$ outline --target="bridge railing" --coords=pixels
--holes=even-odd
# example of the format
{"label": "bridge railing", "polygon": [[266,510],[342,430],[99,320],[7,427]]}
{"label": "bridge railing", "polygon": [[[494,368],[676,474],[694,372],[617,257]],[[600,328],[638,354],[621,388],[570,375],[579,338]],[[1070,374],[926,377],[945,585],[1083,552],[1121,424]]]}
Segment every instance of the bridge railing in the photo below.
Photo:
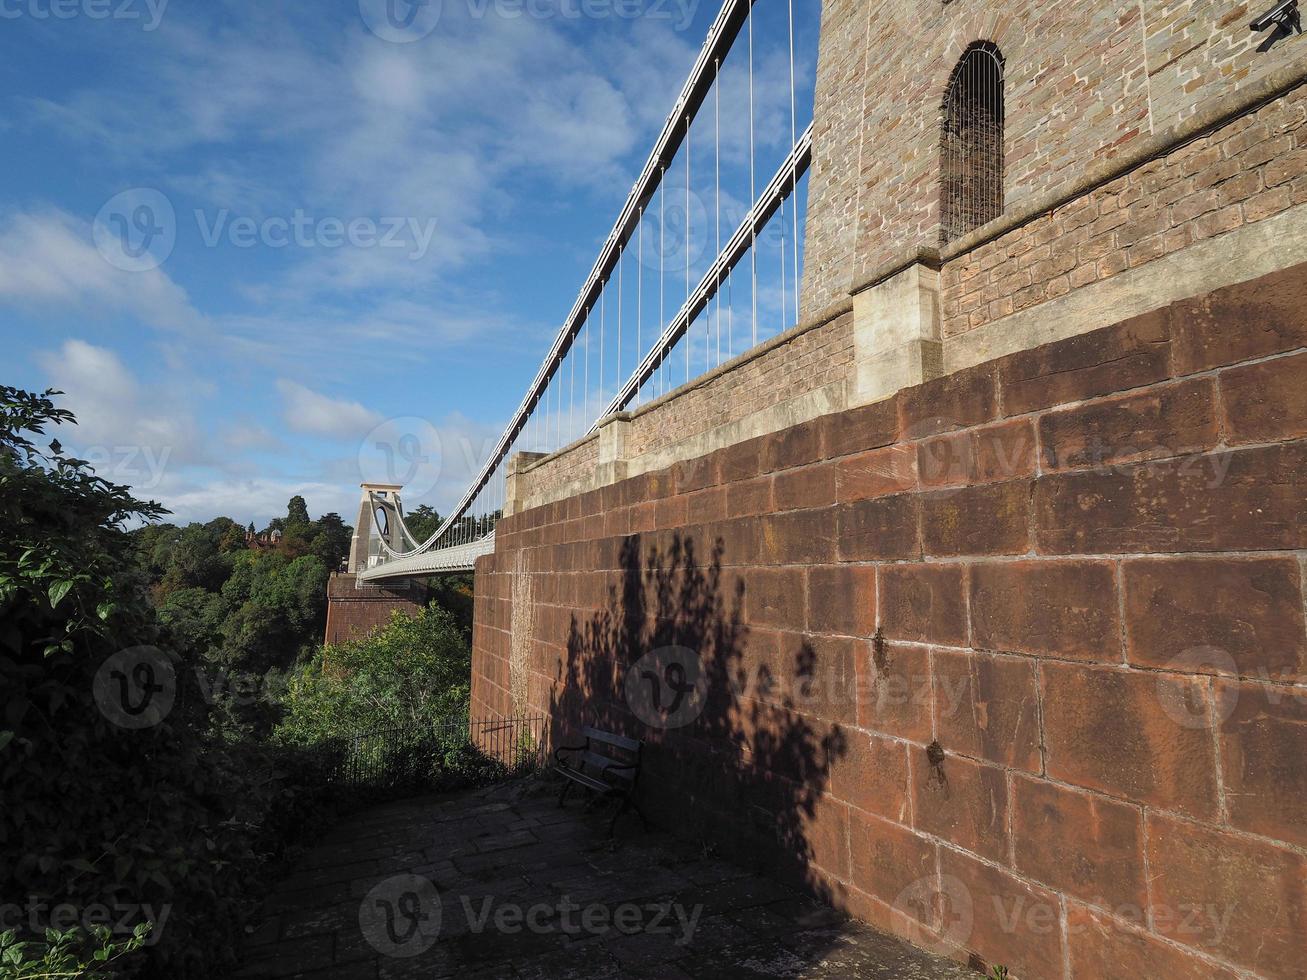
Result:
{"label": "bridge railing", "polygon": [[465,545],[488,534],[504,511],[507,462],[516,452],[553,453],[591,432],[604,416],[654,399],[797,323],[819,0],[770,0],[725,0],[705,39],[682,90],[576,298],[511,419],[461,500],[431,538],[419,542],[403,527],[404,548],[383,547],[387,561]]}

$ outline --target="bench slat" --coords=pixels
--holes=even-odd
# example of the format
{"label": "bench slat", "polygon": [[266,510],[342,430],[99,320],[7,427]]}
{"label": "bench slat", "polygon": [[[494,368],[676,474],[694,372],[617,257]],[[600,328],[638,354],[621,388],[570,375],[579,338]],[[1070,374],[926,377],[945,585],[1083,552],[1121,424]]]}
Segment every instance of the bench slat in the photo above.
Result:
{"label": "bench slat", "polygon": [[560,774],[573,781],[597,791],[604,792],[612,792],[613,787],[596,778],[592,777],[566,766],[558,766],[557,770]]}
{"label": "bench slat", "polygon": [[617,734],[604,731],[589,727],[584,727],[581,732],[585,737],[621,748],[628,751],[635,752],[639,751],[642,745],[640,741]]}
{"label": "bench slat", "polygon": [[590,751],[585,751],[572,757],[581,759],[587,766],[601,771],[614,768],[623,769],[635,769],[635,762],[616,759]]}

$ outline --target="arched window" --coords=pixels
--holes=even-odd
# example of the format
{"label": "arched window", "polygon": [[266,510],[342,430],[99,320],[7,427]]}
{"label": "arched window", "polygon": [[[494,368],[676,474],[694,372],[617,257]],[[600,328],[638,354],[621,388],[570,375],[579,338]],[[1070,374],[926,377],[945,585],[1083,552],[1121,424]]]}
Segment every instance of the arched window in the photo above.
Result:
{"label": "arched window", "polygon": [[941,215],[941,244],[945,244],[998,217],[1003,212],[1004,154],[1004,63],[998,47],[989,42],[977,42],[966,50],[951,75],[943,105]]}

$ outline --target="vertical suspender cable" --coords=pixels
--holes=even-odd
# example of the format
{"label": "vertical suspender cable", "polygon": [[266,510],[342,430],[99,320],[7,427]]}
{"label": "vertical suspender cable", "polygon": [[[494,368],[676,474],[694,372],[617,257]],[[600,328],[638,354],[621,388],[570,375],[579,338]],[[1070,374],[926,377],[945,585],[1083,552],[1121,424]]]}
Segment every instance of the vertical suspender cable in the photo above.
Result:
{"label": "vertical suspender cable", "polygon": [[[714,79],[715,169],[715,223],[716,255],[721,254],[720,166],[720,59],[714,59]],[[721,365],[721,279],[719,271],[717,277],[715,295],[717,313],[716,320],[716,364]]]}
{"label": "vertical suspender cable", "polygon": [[[690,117],[686,115],[686,137],[685,141],[686,161],[685,236],[685,268],[686,302],[689,301],[691,289],[691,211],[690,203],[691,193],[691,140]],[[686,383],[690,381],[691,365],[691,333],[687,326],[684,340],[686,369]]]}
{"label": "vertical suspender cable", "polygon": [[[753,32],[753,8],[751,7],[747,16],[748,38],[748,79],[750,208],[757,199],[755,181],[754,108],[754,55]],[[757,345],[757,243],[756,226],[752,226],[750,256],[751,260],[752,300],[752,344]]]}
{"label": "vertical suspender cable", "polygon": [[[618,333],[620,338],[622,332],[624,300],[623,297],[623,268],[624,250],[619,254],[618,267],[618,309],[617,313],[618,323]],[[619,370],[617,381],[618,387],[622,384],[623,378]],[[639,350],[637,345],[636,357],[637,363],[640,355]]]}
{"label": "vertical suspender cable", "polygon": [[[797,210],[798,203],[797,190],[797,160],[791,169],[790,191],[792,206],[791,234],[794,294],[794,323],[798,324],[799,310],[798,238],[797,234],[799,218]],[[789,0],[788,11],[789,63],[791,140],[791,147],[797,142],[796,115],[796,93],[794,43],[794,21],[793,0]]]}
{"label": "vertical suspender cable", "polygon": [[[636,226],[637,234],[637,339],[637,359],[643,358],[642,333],[642,290],[644,275],[643,252],[643,206],[641,206]],[[635,399],[637,408],[640,402],[639,392],[637,392]]]}
{"label": "vertical suspender cable", "polygon": [[779,211],[780,229],[779,241],[780,245],[779,253],[780,261],[781,293],[781,305],[780,309],[781,319],[777,326],[779,331],[785,329],[784,319],[788,312],[786,281],[787,272],[786,263],[786,242],[785,199],[782,198]]}
{"label": "vertical suspender cable", "polygon": [[606,327],[604,315],[603,296],[602,291],[600,294],[601,312],[601,337],[599,357],[598,374],[600,397],[600,404],[606,403],[606,396],[604,393],[605,363],[605,337]]}
{"label": "vertical suspender cable", "polygon": [[[659,195],[660,210],[659,219],[659,333],[665,328],[666,324],[664,312],[664,290],[665,276],[664,269],[665,247],[665,166],[660,168]],[[660,395],[663,390],[663,366],[660,360],[659,369],[659,380],[658,391]]]}

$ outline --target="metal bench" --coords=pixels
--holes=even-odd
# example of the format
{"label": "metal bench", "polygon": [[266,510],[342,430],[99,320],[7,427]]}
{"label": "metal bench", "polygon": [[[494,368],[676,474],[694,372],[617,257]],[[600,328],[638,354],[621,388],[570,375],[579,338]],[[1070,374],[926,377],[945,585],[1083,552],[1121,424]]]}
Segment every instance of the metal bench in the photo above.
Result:
{"label": "metal bench", "polygon": [[618,818],[628,809],[634,809],[647,832],[648,824],[634,797],[641,761],[643,743],[635,739],[585,726],[581,732],[585,740],[583,744],[561,746],[554,751],[555,771],[565,778],[558,802],[561,807],[573,785],[579,785],[597,794],[592,801],[605,798],[619,798],[621,803],[610,821],[608,835],[612,836]]}

